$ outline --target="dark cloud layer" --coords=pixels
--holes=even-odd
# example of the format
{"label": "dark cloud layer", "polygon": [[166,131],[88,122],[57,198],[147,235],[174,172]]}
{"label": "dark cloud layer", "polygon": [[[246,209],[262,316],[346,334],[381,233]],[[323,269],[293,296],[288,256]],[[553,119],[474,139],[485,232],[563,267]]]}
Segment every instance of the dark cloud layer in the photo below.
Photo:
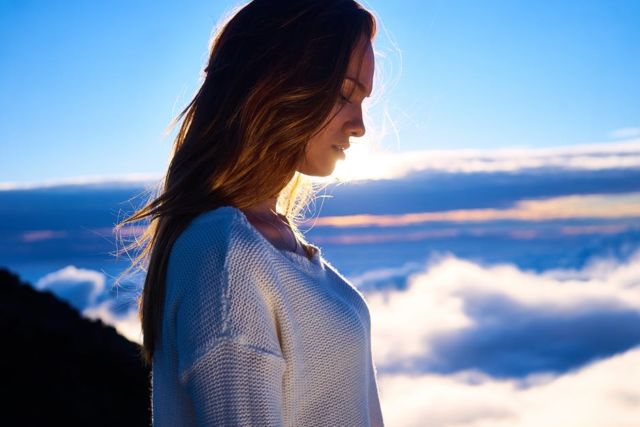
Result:
{"label": "dark cloud layer", "polygon": [[532,373],[548,372],[560,374],[579,368],[587,363],[625,351],[640,344],[640,312],[628,309],[617,309],[604,305],[600,307],[566,312],[556,312],[530,308],[496,295],[483,295],[469,298],[465,301],[467,313],[477,322],[474,327],[461,333],[432,338],[431,344],[436,350],[435,355],[427,360],[415,361],[424,370],[446,374],[466,369],[477,369],[497,378],[525,376]]}
{"label": "dark cloud layer", "polygon": [[572,170],[546,169],[530,171],[485,173],[460,173],[418,172],[402,179],[379,181],[354,182],[327,188],[326,194],[334,196],[316,204],[322,206],[320,214],[324,216],[345,215],[356,213],[385,214],[401,214],[410,212],[441,211],[457,209],[486,208],[508,208],[521,199],[541,198],[570,195],[622,193],[640,191],[640,169],[584,170]]}

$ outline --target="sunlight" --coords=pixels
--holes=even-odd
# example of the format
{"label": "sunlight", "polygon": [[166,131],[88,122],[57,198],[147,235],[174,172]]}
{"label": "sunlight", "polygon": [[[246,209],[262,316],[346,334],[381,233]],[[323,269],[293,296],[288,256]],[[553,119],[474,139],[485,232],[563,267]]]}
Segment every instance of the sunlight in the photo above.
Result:
{"label": "sunlight", "polygon": [[332,177],[340,181],[372,180],[385,179],[389,179],[393,177],[391,165],[388,155],[385,156],[383,150],[366,140],[366,136],[353,141],[346,154],[346,159],[338,162]]}

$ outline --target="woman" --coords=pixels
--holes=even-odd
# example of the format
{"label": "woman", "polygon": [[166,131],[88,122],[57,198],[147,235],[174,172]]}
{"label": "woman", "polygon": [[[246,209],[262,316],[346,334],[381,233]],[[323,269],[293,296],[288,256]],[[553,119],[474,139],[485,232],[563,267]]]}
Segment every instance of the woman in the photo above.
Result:
{"label": "woman", "polygon": [[374,63],[371,41],[376,33],[374,17],[353,0],[255,0],[239,10],[213,39],[203,85],[179,118],[183,118],[161,193],[120,225],[150,217],[149,225],[137,244],[142,250],[134,262],[143,265],[147,275],[139,303],[144,338],[143,357],[152,367],[152,405],[154,426],[383,426],[370,343],[370,316],[364,297],[322,257],[319,247],[306,242],[294,221],[310,195],[305,176],[328,176],[349,147],[349,138],[363,136],[362,101],[372,90]]}

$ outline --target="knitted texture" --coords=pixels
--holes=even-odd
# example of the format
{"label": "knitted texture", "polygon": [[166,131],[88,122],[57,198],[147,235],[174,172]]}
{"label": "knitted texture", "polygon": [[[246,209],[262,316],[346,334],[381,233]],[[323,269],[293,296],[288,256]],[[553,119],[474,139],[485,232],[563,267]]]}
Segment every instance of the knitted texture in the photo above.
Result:
{"label": "knitted texture", "polygon": [[235,207],[225,206],[197,216],[175,242],[168,261],[162,329],[153,358],[152,375],[152,405],[153,425],[157,427],[173,426],[383,426],[374,362],[372,358],[369,310],[363,295],[326,261],[316,246],[312,260],[293,252],[276,249]]}

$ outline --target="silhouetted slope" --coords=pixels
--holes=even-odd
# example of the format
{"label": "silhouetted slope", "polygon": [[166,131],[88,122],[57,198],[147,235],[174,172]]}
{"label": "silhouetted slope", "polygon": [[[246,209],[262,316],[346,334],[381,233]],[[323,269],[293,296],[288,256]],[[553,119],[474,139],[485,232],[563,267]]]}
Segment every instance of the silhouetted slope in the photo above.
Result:
{"label": "silhouetted slope", "polygon": [[0,411],[0,426],[76,425],[91,426],[150,426],[150,394],[149,371],[138,359],[138,345],[119,335],[114,328],[98,320],[94,321],[83,318],[77,310],[48,292],[40,292],[21,282],[18,276],[0,267],[0,330],[2,338],[0,353],[0,375],[2,407]]}

